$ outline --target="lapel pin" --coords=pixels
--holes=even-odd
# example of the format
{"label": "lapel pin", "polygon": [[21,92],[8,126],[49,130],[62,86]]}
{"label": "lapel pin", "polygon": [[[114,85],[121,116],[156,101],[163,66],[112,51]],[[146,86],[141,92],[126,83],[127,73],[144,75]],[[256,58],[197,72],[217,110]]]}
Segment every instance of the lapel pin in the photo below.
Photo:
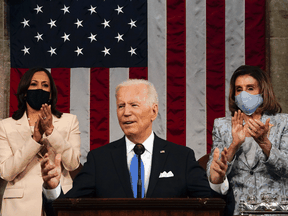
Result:
{"label": "lapel pin", "polygon": [[165,150],[161,150],[160,153],[165,153]]}

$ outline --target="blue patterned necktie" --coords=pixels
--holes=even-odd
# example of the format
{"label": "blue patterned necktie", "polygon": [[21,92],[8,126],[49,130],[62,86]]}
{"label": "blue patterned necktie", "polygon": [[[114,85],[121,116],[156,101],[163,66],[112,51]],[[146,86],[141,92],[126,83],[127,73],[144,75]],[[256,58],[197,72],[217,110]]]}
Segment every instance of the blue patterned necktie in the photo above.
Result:
{"label": "blue patterned necktie", "polygon": [[[134,193],[134,197],[137,198],[137,190],[138,172],[138,158],[136,153],[132,159],[130,167],[131,180],[133,192]],[[144,196],[144,165],[142,159],[141,160],[141,171],[142,189],[142,199]]]}

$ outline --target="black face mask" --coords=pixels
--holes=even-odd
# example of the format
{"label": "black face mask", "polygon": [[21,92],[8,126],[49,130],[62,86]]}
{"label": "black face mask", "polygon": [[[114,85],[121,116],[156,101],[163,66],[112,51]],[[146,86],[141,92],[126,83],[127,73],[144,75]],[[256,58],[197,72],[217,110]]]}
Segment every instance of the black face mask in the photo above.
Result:
{"label": "black face mask", "polygon": [[39,109],[43,106],[41,105],[49,102],[50,92],[45,91],[41,89],[37,89],[35,90],[27,90],[27,94],[26,99],[27,103],[31,106],[30,107],[36,110],[41,110]]}

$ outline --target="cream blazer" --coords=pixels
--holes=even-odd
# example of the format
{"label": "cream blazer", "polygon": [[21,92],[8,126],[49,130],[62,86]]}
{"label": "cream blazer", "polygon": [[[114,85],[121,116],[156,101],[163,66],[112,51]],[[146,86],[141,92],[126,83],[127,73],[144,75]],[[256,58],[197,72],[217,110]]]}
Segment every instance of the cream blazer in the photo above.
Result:
{"label": "cream blazer", "polygon": [[[43,181],[41,175],[41,168],[38,154],[43,146],[33,140],[31,136],[32,132],[28,122],[26,112],[20,120],[9,118],[0,121],[0,175],[4,180],[8,181],[3,197],[1,210],[2,216],[39,216],[43,215],[42,208],[42,185]],[[51,158],[55,158],[55,154],[60,153],[62,157],[62,175],[60,179],[64,194],[72,187],[72,180],[68,172],[78,168],[80,161],[80,138],[79,123],[75,115],[64,113],[61,118],[53,117],[53,122],[54,128],[52,134],[47,137],[44,134],[43,141],[49,145],[48,149]]]}

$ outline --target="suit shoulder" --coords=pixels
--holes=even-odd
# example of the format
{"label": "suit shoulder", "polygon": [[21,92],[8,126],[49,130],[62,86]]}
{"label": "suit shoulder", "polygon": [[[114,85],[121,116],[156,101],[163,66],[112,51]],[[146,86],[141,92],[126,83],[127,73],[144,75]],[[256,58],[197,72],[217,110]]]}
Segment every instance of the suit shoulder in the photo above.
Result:
{"label": "suit shoulder", "polygon": [[[120,139],[119,139],[110,143],[106,144],[95,149],[90,151],[91,154],[103,154],[110,151],[111,150],[115,148],[115,146],[117,146],[121,144],[122,142],[123,144],[123,138],[122,138]],[[125,145],[125,142],[124,143]]]}
{"label": "suit shoulder", "polygon": [[[73,119],[77,118],[77,116],[73,114],[69,113],[63,113],[61,117],[59,119],[63,120],[61,119],[65,120],[64,119],[66,120],[69,119]],[[56,116],[53,117],[58,118]]]}
{"label": "suit shoulder", "polygon": [[214,125],[217,125],[230,124],[231,122],[232,117],[231,116],[227,116],[227,117],[216,118],[214,121]]}
{"label": "suit shoulder", "polygon": [[189,147],[178,144],[162,139],[158,137],[158,139],[160,139],[164,144],[165,142],[166,148],[168,148],[173,151],[176,152],[187,152],[187,153],[191,151],[194,153],[194,151],[190,148]]}
{"label": "suit shoulder", "polygon": [[15,127],[15,123],[16,125],[17,120],[15,120],[11,117],[7,118],[0,120],[0,124],[2,128],[3,127],[7,128],[7,127],[12,129],[12,131]]}

